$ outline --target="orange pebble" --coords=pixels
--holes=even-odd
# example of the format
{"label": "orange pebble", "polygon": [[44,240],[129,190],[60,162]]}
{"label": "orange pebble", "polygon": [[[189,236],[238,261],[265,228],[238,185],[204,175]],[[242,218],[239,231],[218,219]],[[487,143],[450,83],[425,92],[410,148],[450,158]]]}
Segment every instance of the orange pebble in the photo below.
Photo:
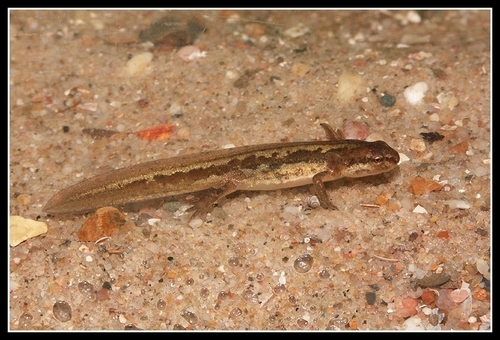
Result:
{"label": "orange pebble", "polygon": [[418,301],[416,299],[409,297],[405,297],[402,301],[402,307],[399,312],[399,313],[401,317],[406,318],[411,316],[417,314]]}

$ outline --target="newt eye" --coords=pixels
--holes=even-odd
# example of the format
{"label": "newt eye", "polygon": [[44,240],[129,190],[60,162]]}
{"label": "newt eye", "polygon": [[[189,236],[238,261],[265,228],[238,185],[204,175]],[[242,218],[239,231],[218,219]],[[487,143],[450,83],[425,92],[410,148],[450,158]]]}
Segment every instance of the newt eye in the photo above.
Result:
{"label": "newt eye", "polygon": [[383,161],[383,157],[381,156],[374,156],[376,157],[372,157],[374,158],[372,159],[374,163],[378,164],[382,162]]}

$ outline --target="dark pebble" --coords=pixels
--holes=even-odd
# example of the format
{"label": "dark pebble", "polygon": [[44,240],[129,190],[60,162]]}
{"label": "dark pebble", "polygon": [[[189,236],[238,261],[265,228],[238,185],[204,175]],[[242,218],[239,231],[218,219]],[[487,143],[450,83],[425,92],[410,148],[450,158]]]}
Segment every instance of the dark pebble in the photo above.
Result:
{"label": "dark pebble", "polygon": [[395,97],[388,94],[387,93],[383,93],[379,99],[379,101],[382,105],[386,107],[390,107],[394,105],[396,101]]}
{"label": "dark pebble", "polygon": [[366,295],[365,296],[366,300],[369,305],[373,305],[374,304],[376,300],[376,296],[375,292],[368,292],[364,294]]}
{"label": "dark pebble", "polygon": [[444,272],[437,274],[433,273],[429,275],[426,276],[418,281],[418,285],[425,288],[428,287],[434,287],[439,286],[445,283],[451,279],[450,275],[449,275]]}

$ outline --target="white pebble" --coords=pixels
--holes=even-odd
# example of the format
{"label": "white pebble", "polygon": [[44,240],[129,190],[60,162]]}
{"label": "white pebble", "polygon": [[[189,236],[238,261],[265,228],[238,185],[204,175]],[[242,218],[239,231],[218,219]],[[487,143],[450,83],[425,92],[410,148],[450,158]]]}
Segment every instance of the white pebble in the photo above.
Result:
{"label": "white pebble", "polygon": [[340,102],[345,103],[349,102],[355,95],[364,94],[366,87],[366,82],[362,75],[346,72],[345,72],[338,78],[338,85],[337,98]]}
{"label": "white pebble", "polygon": [[237,77],[237,76],[236,72],[232,71],[233,70],[230,70],[226,71],[226,76],[227,78],[233,80],[231,79],[236,79]]}
{"label": "white pebble", "polygon": [[121,324],[125,324],[127,321],[126,317],[122,314],[120,314],[119,317],[119,321]]}
{"label": "white pebble", "polygon": [[409,318],[403,322],[403,326],[405,330],[425,330],[425,326],[423,325],[422,321],[418,315],[416,315]]}
{"label": "white pebble", "polygon": [[175,103],[172,103],[169,109],[169,113],[172,115],[176,115],[181,113],[181,107],[177,102],[173,102]]}
{"label": "white pebble", "polygon": [[432,309],[428,307],[424,307],[423,309],[422,307],[422,312],[426,315],[430,315],[432,313]]}
{"label": "white pebble", "polygon": [[415,139],[415,138],[410,141],[410,150],[418,151],[419,152],[423,152],[426,150],[426,146],[424,141],[421,139]]}
{"label": "white pebble", "polygon": [[413,212],[416,213],[427,214],[427,213],[426,209],[419,205],[418,205],[414,208]]}
{"label": "white pebble", "polygon": [[150,218],[152,219],[148,219],[147,221],[149,225],[154,226],[156,226],[154,225],[162,220],[158,218]]}
{"label": "white pebble", "polygon": [[279,279],[279,283],[282,285],[285,285],[286,283],[286,281],[285,272],[281,272]]}
{"label": "white pebble", "polygon": [[429,116],[429,120],[433,122],[439,122],[440,120],[439,115],[437,113],[433,113]]}
{"label": "white pebble", "polygon": [[489,278],[489,266],[488,262],[487,262],[482,259],[478,259],[476,262],[476,267],[477,269],[484,277]]}
{"label": "white pebble", "polygon": [[138,75],[144,72],[150,65],[153,58],[153,54],[149,52],[146,52],[135,55],[131,59],[127,61],[125,68],[126,73],[130,76],[133,76]]}
{"label": "white pebble", "polygon": [[410,86],[404,90],[404,96],[408,103],[413,105],[417,103],[424,98],[425,92],[429,91],[428,90],[428,85],[424,82],[419,82],[415,84],[411,86]]}
{"label": "white pebble", "polygon": [[189,222],[189,226],[193,228],[200,227],[202,226],[203,222],[203,220],[199,218],[196,218],[190,221]]}
{"label": "white pebble", "polygon": [[290,28],[284,31],[283,34],[290,37],[294,38],[299,37],[303,35],[309,31],[309,28],[306,27],[302,24],[297,24],[299,25]]}
{"label": "white pebble", "polygon": [[410,160],[408,156],[406,154],[400,153],[399,152],[400,160],[398,163],[398,165],[404,162],[406,162]]}
{"label": "white pebble", "polygon": [[468,209],[472,206],[469,203],[464,200],[451,199],[444,202],[444,203],[448,205],[450,209],[457,209],[455,208],[462,209]]}
{"label": "white pebble", "polygon": [[187,62],[198,58],[205,57],[206,55],[206,51],[201,52],[199,48],[196,46],[192,45],[188,45],[181,48],[177,51],[177,56],[183,60]]}

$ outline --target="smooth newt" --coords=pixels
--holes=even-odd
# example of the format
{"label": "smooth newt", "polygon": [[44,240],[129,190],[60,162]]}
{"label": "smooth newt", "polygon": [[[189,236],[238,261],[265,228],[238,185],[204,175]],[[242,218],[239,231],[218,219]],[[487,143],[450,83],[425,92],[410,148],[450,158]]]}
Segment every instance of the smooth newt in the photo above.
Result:
{"label": "smooth newt", "polygon": [[342,133],[327,124],[321,124],[327,135],[328,141],[308,141],[244,146],[186,155],[165,159],[151,161],[115,170],[84,180],[58,192],[51,198],[43,209],[46,213],[53,214],[82,213],[91,211],[104,206],[114,206],[177,195],[204,191],[202,198],[191,207],[194,216],[208,213],[219,199],[237,190],[272,190],[313,184],[322,207],[328,209],[337,209],[326,193],[324,182],[339,179],[343,177],[362,177],[374,175],[389,171],[396,167],[399,161],[399,154],[383,141],[370,142],[366,141],[344,139]]}

